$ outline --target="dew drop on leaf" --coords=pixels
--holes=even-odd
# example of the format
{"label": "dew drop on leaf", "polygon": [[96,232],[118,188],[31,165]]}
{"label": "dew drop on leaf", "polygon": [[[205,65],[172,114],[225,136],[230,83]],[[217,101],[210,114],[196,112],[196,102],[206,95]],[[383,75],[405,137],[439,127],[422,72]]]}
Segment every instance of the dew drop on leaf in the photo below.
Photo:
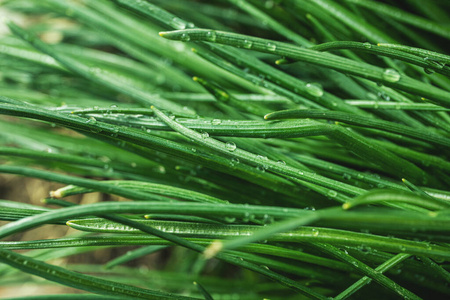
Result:
{"label": "dew drop on leaf", "polygon": [[237,148],[235,143],[233,142],[228,142],[225,144],[225,148],[229,151],[235,151],[236,149]]}
{"label": "dew drop on leaf", "polygon": [[184,29],[186,28],[186,24],[182,19],[175,17],[171,20],[170,25],[177,29],[182,30],[180,29]]}
{"label": "dew drop on leaf", "polygon": [[264,166],[260,165],[259,164],[256,168],[258,171],[264,173],[266,169],[265,170]]}
{"label": "dew drop on leaf", "polygon": [[97,121],[96,120],[94,117],[90,117],[86,122],[86,123],[91,124],[96,124]]}
{"label": "dew drop on leaf", "polygon": [[372,45],[368,42],[364,42],[366,43],[363,43],[364,48],[368,49],[372,48]]}
{"label": "dew drop on leaf", "polygon": [[397,82],[400,80],[401,76],[399,72],[391,68],[387,68],[389,69],[385,69],[382,75],[383,79],[389,82]]}
{"label": "dew drop on leaf", "polygon": [[225,221],[228,223],[232,223],[236,221],[236,218],[234,217],[225,217]]}
{"label": "dew drop on leaf", "polygon": [[211,122],[212,125],[220,125],[222,121],[219,119],[213,119]]}
{"label": "dew drop on leaf", "polygon": [[321,97],[323,95],[323,91],[321,87],[315,84],[307,83],[305,87],[307,92],[311,95],[315,97]]}
{"label": "dew drop on leaf", "polygon": [[230,165],[233,166],[234,166],[240,163],[239,159],[238,158],[234,158],[234,156],[230,161]]}
{"label": "dew drop on leaf", "polygon": [[180,38],[181,41],[186,42],[190,41],[190,36],[187,34],[183,33]]}
{"label": "dew drop on leaf", "polygon": [[327,193],[327,195],[328,197],[333,198],[337,196],[338,194],[337,192],[333,190],[329,190]]}
{"label": "dew drop on leaf", "polygon": [[253,44],[252,42],[248,40],[244,40],[243,43],[243,48],[250,49],[252,48]]}
{"label": "dew drop on leaf", "polygon": [[216,33],[213,31],[208,31],[206,35],[206,39],[209,41],[214,42],[216,41]]}
{"label": "dew drop on leaf", "polygon": [[267,43],[266,48],[267,46],[267,50],[272,52],[276,50],[276,45],[272,43]]}

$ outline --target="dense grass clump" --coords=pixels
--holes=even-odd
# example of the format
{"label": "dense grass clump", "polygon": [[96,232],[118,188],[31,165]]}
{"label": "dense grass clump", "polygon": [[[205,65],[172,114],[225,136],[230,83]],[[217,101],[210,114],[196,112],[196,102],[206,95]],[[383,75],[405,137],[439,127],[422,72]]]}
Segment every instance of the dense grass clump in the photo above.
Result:
{"label": "dense grass clump", "polygon": [[[20,196],[0,200],[0,283],[2,289],[30,284],[46,287],[67,286],[54,296],[22,292],[19,299],[78,299],[83,292],[83,299],[383,299],[450,298],[450,162],[450,77],[448,46],[450,40],[450,2],[440,0],[284,0],[270,1],[244,0],[197,1],[191,0],[7,0],[0,3],[9,32],[0,37],[1,74],[0,89],[0,172],[4,179],[21,177],[59,184],[39,206]],[[31,229],[46,231],[49,225],[72,228],[68,235],[21,239],[19,234]],[[108,253],[103,262],[98,259],[100,253]]]}

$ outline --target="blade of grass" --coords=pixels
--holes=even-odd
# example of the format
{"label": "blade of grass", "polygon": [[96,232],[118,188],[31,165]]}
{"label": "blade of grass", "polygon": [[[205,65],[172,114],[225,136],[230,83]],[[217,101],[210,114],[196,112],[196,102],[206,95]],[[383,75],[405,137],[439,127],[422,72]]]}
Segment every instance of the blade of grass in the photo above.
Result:
{"label": "blade of grass", "polygon": [[342,261],[347,263],[355,268],[359,272],[369,277],[381,285],[389,289],[397,295],[406,299],[422,299],[416,295],[408,290],[399,285],[395,282],[378,271],[371,268],[362,262],[347,254],[333,246],[328,244],[323,244],[319,243],[314,245],[319,249]]}
{"label": "blade of grass", "polygon": [[278,55],[332,69],[371,80],[372,81],[405,91],[415,93],[431,99],[444,106],[448,107],[450,104],[450,93],[440,89],[431,86],[400,73],[393,69],[383,69],[366,63],[358,62],[327,53],[320,52],[304,48],[300,48],[292,45],[271,40],[253,37],[240,34],[203,29],[187,29],[178,31],[164,32],[160,32],[160,35],[165,38],[175,40],[181,40],[185,37],[189,37],[189,41],[210,41],[207,33],[215,35],[214,42],[228,45],[236,47],[245,48],[245,41],[252,43],[251,49],[257,51]]}
{"label": "blade of grass", "polygon": [[111,281],[92,276],[70,271],[64,268],[48,264],[40,261],[8,250],[0,249],[0,261],[28,273],[72,287],[100,294],[115,296],[120,295],[129,298],[152,299],[195,299],[190,297],[180,296],[172,294],[140,288]]}
{"label": "blade of grass", "polygon": [[[372,279],[367,276],[365,276],[359,280],[335,297],[332,299],[341,300],[346,299],[351,296],[363,287],[371,283]],[[385,262],[373,270],[376,272],[383,273],[387,271],[396,265],[399,264],[410,257],[412,255],[406,254],[401,253],[394,256],[390,259]]]}

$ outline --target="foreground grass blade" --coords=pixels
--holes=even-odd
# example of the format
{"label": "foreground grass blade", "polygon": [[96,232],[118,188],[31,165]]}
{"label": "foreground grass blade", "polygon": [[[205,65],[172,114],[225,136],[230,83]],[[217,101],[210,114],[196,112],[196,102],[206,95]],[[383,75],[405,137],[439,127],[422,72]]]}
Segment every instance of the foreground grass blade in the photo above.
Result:
{"label": "foreground grass blade", "polygon": [[220,43],[242,48],[246,48],[245,41],[253,43],[250,48],[257,51],[278,55],[334,69],[349,74],[357,76],[381,83],[385,85],[405,91],[419,94],[431,99],[444,106],[450,107],[450,93],[440,89],[434,88],[419,81],[404,75],[393,69],[384,69],[364,63],[357,62],[327,53],[319,53],[313,50],[297,47],[287,44],[274,41],[237,34],[204,29],[187,29],[177,31],[165,32],[161,32],[160,35],[168,39],[183,40],[183,37],[189,37],[189,41],[211,41],[207,33],[216,37],[213,42]]}
{"label": "foreground grass blade", "polygon": [[16,253],[8,250],[0,249],[0,261],[28,273],[72,287],[88,291],[105,295],[117,296],[120,295],[127,298],[152,299],[196,299],[194,298],[181,296],[155,291],[148,290],[136,287],[102,279],[92,276],[86,275],[71,271],[61,267],[51,265]]}
{"label": "foreground grass blade", "polygon": [[[174,235],[126,218],[110,214],[111,213],[118,213],[142,211],[142,207],[137,207],[139,203],[118,203],[114,204],[108,203],[98,203],[108,205],[101,205],[105,209],[93,209],[92,205],[77,206],[60,209],[57,211],[39,215],[39,217],[29,217],[6,225],[0,228],[0,238],[13,233],[45,223],[51,220],[58,220],[70,217],[98,214],[105,218],[128,226],[142,231],[148,234],[155,235],[179,245],[201,253],[204,251],[204,247]],[[300,284],[288,278],[249,262],[243,261],[238,258],[220,252],[216,257],[227,262],[255,271],[297,291],[305,294],[316,299],[324,299],[324,297],[311,289]],[[123,209],[129,205],[128,209]]]}
{"label": "foreground grass blade", "polygon": [[44,43],[31,33],[27,32],[18,26],[11,22],[8,25],[12,31],[18,36],[28,42],[37,49],[47,54],[66,67],[74,72],[86,77],[88,80],[92,80],[101,84],[125,93],[133,97],[145,105],[154,104],[158,103],[167,109],[186,113],[188,112],[178,105],[169,101],[153,96],[149,95],[149,93],[131,85],[124,84],[121,82],[126,81],[121,74],[115,74],[108,70],[102,69],[98,67],[92,67],[80,61],[68,56],[65,56],[48,45]]}
{"label": "foreground grass blade", "polygon": [[[250,241],[258,239],[262,236],[270,241],[287,242],[303,242],[308,241],[331,242],[337,245],[357,246],[361,243],[365,245],[385,251],[394,252],[402,252],[421,255],[426,253],[435,257],[444,258],[449,258],[448,247],[444,247],[424,242],[414,242],[403,239],[391,238],[375,235],[370,235],[348,231],[315,227],[303,227],[287,232],[278,232],[286,229],[279,226],[273,225],[273,228],[267,229],[262,229],[258,226],[242,225],[218,225],[160,221],[132,221],[136,224],[139,224],[143,226],[148,225],[160,231],[183,236],[200,237],[210,237],[220,239],[232,237],[242,237],[242,240],[238,239],[229,241],[232,247],[236,247]],[[67,225],[79,230],[83,230],[92,232],[115,233],[124,233],[133,234],[139,232],[131,227],[96,219],[81,219],[68,221]],[[212,245],[205,254],[211,256],[216,255],[223,247],[223,242],[212,243]],[[300,223],[297,219],[295,223],[291,220],[282,225],[290,225],[290,229],[294,225]]]}
{"label": "foreground grass blade", "polygon": [[[341,293],[332,299],[334,299],[341,300],[346,299],[363,287],[368,284],[373,280],[369,277],[365,276],[356,282],[351,286]],[[375,269],[376,272],[378,272],[382,273],[388,270],[398,264],[399,264],[411,256],[412,255],[406,254],[397,254],[397,255],[388,260],[387,261],[376,268]]]}
{"label": "foreground grass blade", "polygon": [[226,143],[221,142],[210,137],[205,138],[202,134],[185,127],[174,121],[152,105],[152,109],[158,117],[173,129],[185,135],[199,143],[220,152],[261,167],[266,170],[269,169],[278,173],[284,174],[292,177],[328,187],[332,189],[337,189],[348,193],[355,194],[353,193],[359,194],[361,190],[346,185],[342,183],[333,182],[333,181],[319,175],[289,167],[273,161],[263,156],[254,154],[240,149],[235,146],[233,147],[228,147]]}
{"label": "foreground grass blade", "polygon": [[217,241],[213,243],[206,249],[204,253],[205,257],[210,258],[216,255],[220,251],[225,250],[229,250],[244,246],[245,245],[250,243],[269,239],[274,234],[291,230],[301,226],[307,225],[317,220],[317,216],[313,215],[305,218],[291,219],[279,223],[273,224],[267,227],[254,232],[250,235],[237,238],[223,242],[221,241]]}
{"label": "foreground grass blade", "polygon": [[155,246],[151,246],[141,247],[141,248],[131,251],[108,262],[105,266],[106,269],[110,269],[118,265],[126,263],[130,261],[153,253],[166,248],[166,246]]}
{"label": "foreground grass blade", "polygon": [[426,208],[431,210],[435,210],[450,209],[450,203],[445,201],[439,200],[435,198],[430,197],[426,197],[409,192],[403,191],[381,190],[373,190],[365,194],[357,197],[348,202],[342,205],[344,209],[350,209],[360,205],[364,205],[380,203],[389,202],[402,202],[407,203]]}
{"label": "foreground grass blade", "polygon": [[450,146],[450,139],[444,136],[438,135],[425,130],[417,129],[413,129],[407,126],[387,121],[373,119],[353,115],[341,112],[336,112],[320,110],[287,110],[270,113],[263,117],[268,120],[290,118],[305,118],[334,120],[354,125],[378,129],[400,134],[416,138],[425,141],[436,143],[436,144],[448,147]]}
{"label": "foreground grass blade", "polygon": [[348,263],[354,267],[358,271],[366,275],[374,280],[381,285],[389,289],[393,292],[402,297],[406,299],[415,299],[417,300],[422,299],[416,295],[408,290],[399,285],[381,273],[374,270],[360,261],[347,254],[333,246],[328,244],[317,244],[317,248],[318,248],[343,261]]}
{"label": "foreground grass blade", "polygon": [[448,39],[450,39],[450,31],[445,27],[441,25],[406,12],[404,11],[386,4],[380,3],[374,1],[364,0],[345,0],[347,1],[367,8],[374,11],[379,12],[383,14],[399,20],[399,21],[404,22],[428,31],[432,32]]}

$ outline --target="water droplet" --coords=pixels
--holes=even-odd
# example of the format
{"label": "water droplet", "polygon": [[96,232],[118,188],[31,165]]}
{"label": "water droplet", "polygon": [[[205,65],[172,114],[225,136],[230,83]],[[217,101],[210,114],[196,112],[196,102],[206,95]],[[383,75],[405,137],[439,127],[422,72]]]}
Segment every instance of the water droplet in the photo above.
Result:
{"label": "water droplet", "polygon": [[181,29],[185,29],[186,27],[186,22],[179,18],[175,17],[171,20],[170,25],[173,26],[175,28],[180,30]]}
{"label": "water droplet", "polygon": [[267,50],[272,52],[276,50],[276,45],[272,43],[267,43]]}
{"label": "water droplet", "polygon": [[194,153],[197,152],[197,149],[193,147],[192,149],[191,147],[191,151]]}
{"label": "water droplet", "polygon": [[350,180],[352,178],[350,174],[345,173],[342,175],[345,180]]}
{"label": "water droplet", "polygon": [[372,48],[372,45],[368,42],[364,42],[366,43],[363,43],[364,48],[368,49]]}
{"label": "water droplet", "polygon": [[207,132],[203,132],[202,131],[201,136],[203,139],[207,139],[209,137],[209,133]]}
{"label": "water droplet", "polygon": [[93,117],[91,117],[85,122],[91,124],[96,124],[97,122],[97,120]]}
{"label": "water droplet", "polygon": [[445,67],[445,63],[443,63],[439,61],[428,58],[430,57],[425,57],[424,59],[428,64],[433,66],[439,69],[443,69]]}
{"label": "water droplet", "polygon": [[114,127],[113,129],[112,127],[112,131],[111,136],[114,137],[118,136],[119,131],[120,131],[118,127]]}
{"label": "water droplet", "polygon": [[315,97],[321,97],[323,95],[323,91],[321,87],[319,85],[315,84],[307,83],[305,87],[307,92],[311,95]]}
{"label": "water droplet", "polygon": [[327,193],[327,196],[331,198],[335,198],[338,194],[337,192],[333,190],[329,190]]}
{"label": "water droplet", "polygon": [[401,76],[399,72],[393,69],[389,68],[387,69],[385,69],[382,75],[383,79],[389,82],[397,82],[400,80]]}
{"label": "water droplet", "polygon": [[94,110],[98,110],[100,108],[98,106],[94,106],[93,108]]}
{"label": "water droplet", "polygon": [[114,105],[110,105],[110,108],[117,108],[119,106],[112,104]]}
{"label": "water droplet", "polygon": [[207,40],[213,42],[217,41],[216,40],[216,33],[213,31],[209,31],[208,33],[207,31],[206,38]]}
{"label": "water droplet", "polygon": [[304,210],[308,210],[315,211],[316,209],[316,208],[312,206],[313,207],[305,207]]}
{"label": "water droplet", "polygon": [[233,166],[234,166],[240,163],[239,159],[234,157],[230,160],[230,165]]}
{"label": "water droplet", "polygon": [[225,217],[225,221],[228,223],[232,223],[236,221],[236,218],[234,217]]}
{"label": "water droplet", "polygon": [[267,214],[266,213],[263,217],[263,223],[266,224],[270,224],[274,222],[274,218],[271,216]]}
{"label": "water droplet", "polygon": [[318,230],[314,228],[313,227],[312,232],[313,236],[317,236],[315,237],[319,236],[319,230]]}
{"label": "water droplet", "polygon": [[235,151],[236,149],[237,148],[235,143],[233,142],[228,142],[225,144],[225,148],[229,151]]}
{"label": "water droplet", "polygon": [[252,48],[253,44],[253,42],[248,40],[244,40],[243,43],[243,48],[249,49]]}
{"label": "water droplet", "polygon": [[219,119],[213,119],[211,122],[212,125],[220,125],[222,121]]}
{"label": "water droplet", "polygon": [[277,163],[282,165],[286,165],[286,162],[282,160],[278,160]]}
{"label": "water droplet", "polygon": [[187,34],[183,33],[180,38],[181,41],[186,42],[190,41],[190,36]]}
{"label": "water droplet", "polygon": [[256,168],[258,171],[264,173],[266,169],[261,165],[258,165]]}

